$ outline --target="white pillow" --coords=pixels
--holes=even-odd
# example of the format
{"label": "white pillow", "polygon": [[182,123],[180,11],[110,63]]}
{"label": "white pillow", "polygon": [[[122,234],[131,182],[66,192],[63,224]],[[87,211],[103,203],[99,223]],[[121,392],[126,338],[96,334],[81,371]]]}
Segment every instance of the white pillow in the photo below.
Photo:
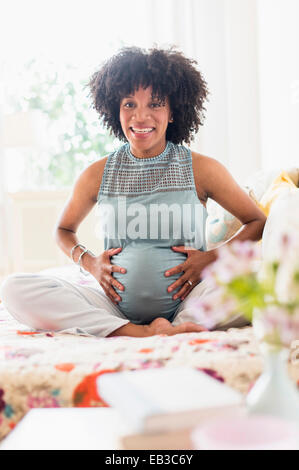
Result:
{"label": "white pillow", "polygon": [[268,171],[264,171],[262,170],[255,173],[248,178],[245,185],[247,189],[252,191],[254,197],[257,201],[261,201],[260,200],[271,184],[279,174],[284,170],[292,180],[296,186],[299,186],[299,169],[294,167],[285,170],[284,168],[275,169]]}
{"label": "white pillow", "polygon": [[278,250],[280,237],[282,233],[295,233],[299,238],[299,188],[283,194],[273,203],[264,229],[262,241],[262,257],[266,260],[272,260]]}

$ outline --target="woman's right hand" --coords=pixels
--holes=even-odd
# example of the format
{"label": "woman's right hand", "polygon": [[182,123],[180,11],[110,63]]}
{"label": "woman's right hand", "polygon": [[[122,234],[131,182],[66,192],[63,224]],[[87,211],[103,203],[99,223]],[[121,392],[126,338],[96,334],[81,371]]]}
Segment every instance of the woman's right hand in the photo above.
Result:
{"label": "woman's right hand", "polygon": [[122,291],[125,289],[123,285],[113,277],[113,272],[118,272],[122,274],[126,274],[126,269],[117,265],[111,264],[111,257],[118,254],[122,249],[122,247],[107,250],[102,253],[98,256],[94,257],[90,265],[89,271],[102,287],[105,293],[110,300],[116,305],[122,300],[121,298],[115,290],[116,288]]}

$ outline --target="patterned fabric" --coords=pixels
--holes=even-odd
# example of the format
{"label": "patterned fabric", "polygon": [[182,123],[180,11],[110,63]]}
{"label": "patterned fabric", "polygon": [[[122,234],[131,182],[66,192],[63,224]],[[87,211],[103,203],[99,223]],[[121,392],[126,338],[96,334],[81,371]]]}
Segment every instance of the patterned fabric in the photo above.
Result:
{"label": "patterned fabric", "polygon": [[[6,436],[29,410],[33,408],[62,407],[94,407],[107,406],[96,390],[96,378],[102,374],[125,370],[137,370],[149,368],[189,366],[202,371],[241,392],[246,394],[261,372],[262,362],[251,328],[232,329],[227,332],[188,333],[168,337],[162,335],[146,338],[115,337],[107,338],[88,337],[50,332],[46,333],[37,333],[20,324],[12,318],[0,303],[0,439]],[[42,271],[66,276],[71,281],[85,284],[91,282],[79,273],[75,267],[71,266],[64,269]],[[294,380],[299,380],[299,369],[290,368],[290,373]]]}
{"label": "patterned fabric", "polygon": [[193,190],[194,186],[192,167],[192,161],[190,157],[190,149],[168,142],[165,149],[159,156],[143,159],[134,157],[130,151],[129,144],[125,144],[121,148],[109,155],[105,168],[99,195],[104,195],[114,197],[121,195],[131,197],[138,195],[145,195],[149,193],[164,191],[176,191]]}

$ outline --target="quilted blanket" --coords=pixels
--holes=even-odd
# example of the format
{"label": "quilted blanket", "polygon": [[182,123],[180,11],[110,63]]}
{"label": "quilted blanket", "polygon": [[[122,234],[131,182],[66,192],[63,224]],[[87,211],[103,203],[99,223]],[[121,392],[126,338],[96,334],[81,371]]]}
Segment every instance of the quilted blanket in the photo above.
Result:
{"label": "quilted blanket", "polygon": [[[42,407],[92,407],[107,406],[96,389],[96,379],[101,374],[124,370],[133,370],[160,367],[190,366],[202,371],[246,394],[261,372],[263,363],[251,328],[231,329],[227,332],[221,331],[197,333],[189,333],[172,336],[159,335],[147,338],[136,338],[122,337],[100,338],[50,332],[36,332],[14,320],[0,303],[0,439],[4,437],[15,427],[18,422],[31,408]],[[93,278],[81,277],[73,266],[62,269],[42,271],[67,277],[74,282],[85,283],[94,282]],[[290,372],[295,381],[299,379],[299,371],[291,368]]]}

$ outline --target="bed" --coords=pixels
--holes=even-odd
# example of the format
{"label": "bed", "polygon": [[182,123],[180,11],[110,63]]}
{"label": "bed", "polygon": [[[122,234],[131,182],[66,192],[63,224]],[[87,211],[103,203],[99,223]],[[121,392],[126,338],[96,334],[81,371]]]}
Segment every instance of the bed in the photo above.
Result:
{"label": "bed", "polygon": [[[185,365],[198,369],[246,394],[262,371],[263,363],[251,327],[223,331],[181,334],[169,337],[162,335],[146,338],[134,338],[122,337],[100,338],[50,332],[36,332],[14,320],[0,302],[0,439],[4,438],[31,408],[84,407],[96,407],[107,406],[96,390],[96,379],[101,374],[124,370],[134,370],[161,367],[175,367]],[[41,271],[66,278],[79,283],[93,283],[95,278],[79,274],[76,266],[71,265],[65,267]],[[299,370],[290,365],[290,374],[295,381],[299,381]]]}

